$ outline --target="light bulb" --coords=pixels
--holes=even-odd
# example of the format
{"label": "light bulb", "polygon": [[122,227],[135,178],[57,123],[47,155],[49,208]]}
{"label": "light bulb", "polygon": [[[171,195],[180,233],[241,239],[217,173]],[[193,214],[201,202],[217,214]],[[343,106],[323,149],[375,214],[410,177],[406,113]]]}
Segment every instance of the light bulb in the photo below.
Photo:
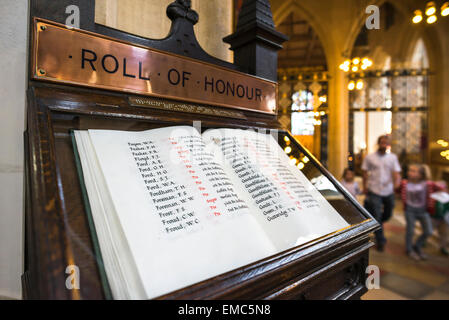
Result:
{"label": "light bulb", "polygon": [[355,82],[354,81],[350,81],[348,85],[348,88],[350,91],[354,90],[355,86]]}
{"label": "light bulb", "polygon": [[292,148],[289,146],[288,146],[284,149],[285,153],[289,154],[290,152],[291,154]]}
{"label": "light bulb", "polygon": [[357,72],[358,71],[358,67],[357,66],[353,66],[352,69],[353,72]]}
{"label": "light bulb", "polygon": [[427,3],[425,14],[428,16],[431,16],[435,14],[436,13],[436,9],[435,2],[432,1],[432,2]]}
{"label": "light bulb", "polygon": [[412,22],[416,24],[421,22],[423,19],[422,13],[421,10],[415,10],[414,12],[414,16],[412,20]]}
{"label": "light bulb", "polygon": [[442,5],[441,10],[441,16],[445,16],[444,17],[449,15],[449,2],[446,2]]}
{"label": "light bulb", "polygon": [[354,65],[358,65],[360,62],[360,58],[356,57],[357,58],[353,58],[352,62]]}
{"label": "light bulb", "polygon": [[364,84],[362,80],[358,80],[356,84],[356,89],[358,90],[362,90],[364,86]]}
{"label": "light bulb", "polygon": [[432,24],[436,22],[437,20],[437,16],[435,15],[431,15],[433,16],[429,16],[427,19],[427,23],[429,24]]}

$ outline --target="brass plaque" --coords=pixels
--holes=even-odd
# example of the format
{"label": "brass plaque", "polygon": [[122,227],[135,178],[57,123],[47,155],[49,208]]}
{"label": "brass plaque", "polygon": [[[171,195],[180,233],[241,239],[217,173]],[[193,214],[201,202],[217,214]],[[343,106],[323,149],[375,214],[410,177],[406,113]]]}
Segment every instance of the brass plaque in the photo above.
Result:
{"label": "brass plaque", "polygon": [[78,29],[71,29],[56,23],[35,19],[34,27],[33,58],[33,78],[42,80],[128,92],[158,97],[234,108],[272,114],[276,114],[276,103],[277,87],[276,83],[192,59],[120,41]]}

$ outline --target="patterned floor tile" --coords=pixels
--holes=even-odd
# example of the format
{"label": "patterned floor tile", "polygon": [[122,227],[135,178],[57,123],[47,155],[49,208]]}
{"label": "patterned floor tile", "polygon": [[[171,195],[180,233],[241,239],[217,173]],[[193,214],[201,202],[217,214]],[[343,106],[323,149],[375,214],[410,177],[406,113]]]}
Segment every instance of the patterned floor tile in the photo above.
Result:
{"label": "patterned floor tile", "polygon": [[418,281],[430,287],[435,288],[439,287],[447,281],[448,277],[439,272],[435,272],[435,267],[428,264],[428,262],[422,261],[415,261],[406,256],[405,254],[397,255],[388,254],[388,252],[380,253],[375,251],[371,251],[370,256],[370,264],[379,266],[380,269],[392,273]]}
{"label": "patterned floor tile", "polygon": [[372,289],[367,292],[362,298],[362,300],[408,300],[407,298],[403,296],[385,288],[381,288],[379,289]]}
{"label": "patterned floor tile", "polygon": [[424,297],[423,296],[423,300],[449,300],[449,294],[441,291],[434,291],[428,295]]}
{"label": "patterned floor tile", "polygon": [[381,287],[388,289],[404,297],[412,299],[421,299],[434,291],[433,288],[415,280],[392,273],[389,273],[380,279]]}
{"label": "patterned floor tile", "polygon": [[449,279],[448,281],[439,287],[438,286],[438,290],[446,293],[449,294]]}

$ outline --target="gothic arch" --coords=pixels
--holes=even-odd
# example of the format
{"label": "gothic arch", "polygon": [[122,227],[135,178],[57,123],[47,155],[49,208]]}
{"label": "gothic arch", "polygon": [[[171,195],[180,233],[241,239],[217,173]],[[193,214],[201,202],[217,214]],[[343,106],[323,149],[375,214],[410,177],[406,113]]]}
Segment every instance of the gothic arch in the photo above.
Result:
{"label": "gothic arch", "polygon": [[277,10],[273,12],[273,19],[276,26],[280,24],[288,17],[290,13],[295,12],[295,11],[301,14],[314,30],[318,36],[320,42],[323,47],[326,59],[326,64],[329,65],[329,53],[332,49],[334,44],[332,38],[328,36],[328,33],[323,29],[322,24],[317,21],[316,17],[305,8],[301,3],[301,1],[294,0],[290,0],[283,2]]}

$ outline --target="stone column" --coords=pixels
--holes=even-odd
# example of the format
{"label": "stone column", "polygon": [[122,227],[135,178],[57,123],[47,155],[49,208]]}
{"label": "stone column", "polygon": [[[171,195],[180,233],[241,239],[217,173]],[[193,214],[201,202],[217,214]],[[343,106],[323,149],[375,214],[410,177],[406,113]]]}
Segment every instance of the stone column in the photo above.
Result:
{"label": "stone column", "polygon": [[337,61],[332,61],[330,58],[329,71],[330,76],[329,85],[329,116],[328,139],[328,168],[331,173],[337,177],[340,177],[344,169],[347,165],[348,152],[349,102],[349,97],[347,93],[347,79],[344,73],[339,71]]}

